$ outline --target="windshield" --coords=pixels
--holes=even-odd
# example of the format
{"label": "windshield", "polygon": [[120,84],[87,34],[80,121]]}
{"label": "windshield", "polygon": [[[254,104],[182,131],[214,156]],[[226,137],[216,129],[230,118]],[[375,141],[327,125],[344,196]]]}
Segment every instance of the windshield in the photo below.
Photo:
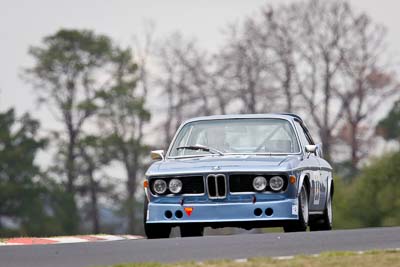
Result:
{"label": "windshield", "polygon": [[[213,154],[213,150],[226,154],[245,154],[290,153],[296,153],[300,152],[296,136],[291,124],[287,120],[279,119],[227,119],[223,120],[197,121],[186,124],[179,132],[170,152],[169,156],[173,157],[186,156],[206,155]],[[198,149],[198,147],[204,147],[208,149]]]}

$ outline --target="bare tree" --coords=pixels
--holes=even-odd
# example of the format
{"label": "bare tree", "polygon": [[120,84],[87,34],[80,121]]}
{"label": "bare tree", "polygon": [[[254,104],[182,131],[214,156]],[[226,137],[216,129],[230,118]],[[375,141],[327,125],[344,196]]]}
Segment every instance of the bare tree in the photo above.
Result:
{"label": "bare tree", "polygon": [[[344,140],[339,140],[343,127],[350,129],[350,139],[348,143],[351,153],[350,157],[355,169],[359,159],[367,156],[361,151],[362,140],[358,131],[362,125],[364,132],[371,132],[372,128],[361,124],[369,119],[373,119],[374,113],[394,91],[398,87],[393,77],[393,73],[384,55],[385,30],[381,26],[376,24],[365,14],[354,11],[348,3],[343,1],[323,1],[311,0],[305,3],[297,3],[282,7],[278,12],[289,13],[284,16],[280,14],[279,19],[286,18],[287,23],[283,23],[280,30],[288,28],[292,30],[285,31],[281,36],[278,48],[282,46],[283,55],[287,54],[288,61],[292,64],[287,70],[291,68],[292,72],[288,72],[283,76],[287,80],[296,81],[303,106],[298,110],[309,115],[314,126],[319,129],[319,135],[324,147],[325,153],[328,159],[332,159],[333,147]],[[297,30],[289,27],[293,24],[297,25]],[[283,49],[291,43],[290,49]]]}
{"label": "bare tree", "polygon": [[341,86],[337,81],[341,64],[343,60],[343,53],[346,49],[346,42],[349,37],[352,19],[352,11],[347,3],[343,2],[334,2],[316,1],[312,0],[302,7],[298,4],[292,6],[292,12],[298,12],[300,8],[300,27],[302,28],[301,39],[298,44],[298,50],[304,65],[304,71],[298,76],[298,82],[300,93],[305,103],[305,108],[311,116],[314,124],[318,127],[320,139],[324,145],[324,150],[328,159],[331,159],[335,135],[343,116],[343,104],[335,95],[336,86]]}
{"label": "bare tree", "polygon": [[[340,107],[341,103],[334,93],[339,69],[342,63],[342,58],[344,42],[348,36],[348,27],[351,22],[352,14],[349,6],[342,2],[324,2],[311,0],[307,2],[281,6],[275,9],[268,7],[262,10],[261,18],[253,17],[245,21],[242,32],[239,27],[233,27],[227,47],[222,54],[224,64],[230,67],[226,77],[226,83],[237,93],[237,98],[244,102],[244,108],[240,111],[253,113],[271,111],[301,112],[309,115],[312,122],[319,130],[320,138],[324,144],[327,157],[330,158],[335,133],[342,120],[343,111]],[[266,104],[264,109],[257,100]]]}
{"label": "bare tree", "polygon": [[347,141],[350,148],[350,157],[352,165],[355,169],[360,159],[366,156],[366,151],[362,146],[369,143],[368,141],[373,133],[372,127],[368,127],[366,122],[372,120],[381,106],[398,91],[399,86],[394,78],[394,74],[385,56],[386,48],[384,43],[386,31],[383,27],[372,22],[371,18],[364,14],[353,15],[353,23],[351,26],[351,38],[348,39],[346,50],[343,51],[343,63],[341,67],[343,86],[342,88],[337,88],[336,92],[343,104],[344,110],[346,117],[346,127],[349,133]]}
{"label": "bare tree", "polygon": [[214,102],[213,98],[216,93],[214,89],[215,83],[212,77],[211,63],[209,55],[197,47],[194,40],[185,40],[179,33],[175,33],[164,41],[158,51],[159,59],[159,65],[161,69],[161,75],[157,78],[157,83],[160,90],[161,97],[165,99],[166,115],[164,119],[163,128],[165,139],[164,143],[166,147],[171,140],[174,133],[182,122],[190,117],[214,114]]}
{"label": "bare tree", "polygon": [[269,45],[264,38],[268,38],[268,32],[264,35],[260,35],[260,29],[256,22],[251,19],[247,19],[243,26],[233,25],[229,27],[225,46],[223,46],[218,55],[218,59],[219,69],[224,70],[221,74],[223,75],[225,82],[223,88],[229,92],[233,99],[229,99],[232,104],[239,103],[242,108],[235,108],[235,112],[250,113],[256,113],[272,111],[275,108],[274,103],[280,94],[273,83],[273,77],[269,71],[273,62],[270,53]]}
{"label": "bare tree", "polygon": [[277,101],[283,100],[285,108],[276,108],[279,110],[291,113],[295,111],[299,106],[296,101],[299,95],[295,81],[296,74],[299,64],[297,64],[296,52],[296,45],[299,35],[298,18],[296,13],[290,11],[290,6],[280,6],[279,8],[275,9],[269,6],[261,10],[261,19],[259,23],[259,45],[265,49],[270,50],[271,64],[267,71],[270,72],[273,79],[268,83],[276,83],[276,90],[281,92],[284,96],[278,98]]}
{"label": "bare tree", "polygon": [[[393,73],[384,57],[383,44],[385,37],[382,27],[374,23],[366,14],[355,11],[346,1],[326,1],[310,0],[272,8],[268,7],[261,9],[261,15],[248,18],[241,24],[232,25],[228,28],[224,44],[213,57],[207,57],[207,53],[200,52],[194,42],[185,42],[181,36],[175,36],[165,43],[161,54],[163,78],[162,87],[166,99],[167,118],[164,125],[167,144],[178,125],[184,118],[197,115],[234,112],[249,113],[272,112],[295,112],[305,116],[306,120],[318,131],[319,139],[324,145],[325,156],[330,161],[334,152],[338,152],[339,145],[344,143],[351,151],[350,157],[354,166],[365,156],[361,149],[363,140],[357,137],[361,126],[368,133],[370,128],[364,122],[374,118],[373,110],[377,110],[397,86]],[[342,135],[344,127],[351,129],[350,141],[343,140]]]}

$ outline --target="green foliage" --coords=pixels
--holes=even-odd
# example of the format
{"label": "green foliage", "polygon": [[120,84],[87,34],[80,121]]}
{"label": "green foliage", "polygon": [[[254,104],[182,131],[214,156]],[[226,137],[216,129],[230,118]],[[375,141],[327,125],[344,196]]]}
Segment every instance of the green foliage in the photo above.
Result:
{"label": "green foliage", "polygon": [[61,29],[53,35],[44,38],[41,46],[34,46],[30,48],[29,52],[35,61],[34,67],[27,69],[27,77],[31,78],[33,82],[36,86],[40,101],[45,103],[61,114],[60,119],[75,131],[79,131],[79,127],[83,120],[93,114],[96,110],[95,97],[95,93],[101,86],[98,81],[98,77],[113,57],[113,46],[110,38],[104,35],[97,35],[93,32],[88,30],[73,30]]}
{"label": "green foliage", "polygon": [[387,116],[378,123],[377,128],[376,130],[378,134],[382,136],[387,140],[396,140],[400,141],[400,100],[397,100]]}
{"label": "green foliage", "polygon": [[65,140],[59,140],[59,146],[65,146],[64,155],[59,168],[68,180],[67,188],[69,192],[74,193],[76,180],[79,176],[75,161],[78,148],[79,138],[88,119],[94,115],[98,109],[96,102],[98,91],[102,90],[110,76],[106,67],[111,64],[115,56],[114,50],[116,50],[110,38],[104,35],[98,35],[88,30],[77,30],[61,29],[54,34],[44,38],[41,45],[31,47],[29,51],[35,62],[32,68],[27,69],[26,73],[37,89],[37,94],[40,101],[48,106],[58,120],[64,125],[66,136],[60,135]]}
{"label": "green foliage", "polygon": [[42,189],[38,184],[33,182],[34,178],[39,175],[39,168],[33,164],[35,155],[39,149],[43,148],[45,144],[45,140],[35,138],[39,123],[28,116],[30,115],[25,115],[18,121],[12,108],[6,112],[0,114],[0,208],[0,216],[6,216],[10,218],[15,218],[21,221],[35,219],[34,209],[38,201],[36,196],[40,195]]}
{"label": "green foliage", "polygon": [[45,140],[35,138],[39,125],[38,121],[31,119],[29,115],[25,114],[18,122],[14,110],[11,109],[6,112],[0,114],[0,177],[1,181],[23,182],[29,179],[34,175],[38,173],[38,168],[33,163],[35,155],[38,149],[43,148],[45,144]]}
{"label": "green foliage", "polygon": [[368,167],[364,169],[355,184],[355,191],[354,198],[359,199],[358,207],[355,211],[355,216],[359,218],[362,225],[367,227],[372,226],[387,226],[400,225],[400,213],[396,211],[400,210],[400,200],[398,196],[400,196],[400,152],[386,155],[379,159]]}
{"label": "green foliage", "polygon": [[357,228],[360,227],[360,223],[358,219],[354,216],[352,208],[353,208],[353,205],[350,205],[351,197],[354,192],[354,186],[348,182],[347,182],[340,177],[335,177],[335,189],[333,201],[333,212],[334,216],[333,227],[336,229]]}
{"label": "green foliage", "polygon": [[400,213],[396,211],[400,210],[400,200],[398,196],[400,195],[400,152],[389,154],[377,159],[367,167],[362,170],[359,176],[355,178],[353,183],[347,184],[339,179],[336,179],[334,202],[335,220],[335,228],[342,228],[367,227],[390,226],[400,225]]}
{"label": "green foliage", "polygon": [[39,128],[39,123],[26,114],[19,118],[17,118],[13,109],[0,114],[0,218],[10,218],[15,224],[17,228],[13,230],[0,225],[0,235],[37,235],[62,233],[69,232],[69,228],[62,225],[68,220],[62,221],[58,220],[63,213],[66,218],[71,218],[70,214],[64,214],[68,211],[66,208],[67,201],[63,200],[57,201],[53,201],[66,195],[62,192],[50,191],[54,188],[48,184],[39,169],[34,162],[37,152],[45,147],[47,141],[37,137],[37,132]]}
{"label": "green foliage", "polygon": [[[102,172],[103,168],[114,161],[121,162],[126,170],[128,183],[127,187],[129,207],[133,207],[137,173],[141,168],[142,164],[141,157],[148,149],[143,143],[143,125],[150,120],[150,113],[144,108],[146,93],[137,90],[137,82],[139,78],[138,66],[133,59],[131,48],[124,49],[114,44],[109,37],[86,30],[62,29],[52,35],[45,37],[40,45],[31,47],[29,52],[35,61],[33,67],[27,70],[27,75],[37,88],[37,93],[42,103],[46,104],[64,126],[65,130],[57,135],[58,150],[56,154],[57,161],[51,169],[66,180],[66,189],[72,202],[76,199],[81,201],[81,218],[88,218],[92,220],[94,228],[98,231],[99,225],[99,212],[98,195],[109,196],[114,192],[111,180]],[[99,130],[90,135],[85,131],[89,118],[93,122],[97,121]],[[70,232],[76,228],[68,223],[68,228]],[[70,207],[71,212],[76,211],[75,207]],[[133,218],[132,210],[128,212],[132,213],[128,217]],[[78,217],[71,213],[72,218]]]}
{"label": "green foliage", "polygon": [[348,184],[349,183],[359,174],[359,170],[355,168],[354,167],[354,163],[350,160],[343,160],[345,161],[337,162],[332,162],[332,166],[335,171],[336,176],[340,177],[339,179]]}
{"label": "green foliage", "polygon": [[[58,148],[51,171],[65,181],[65,194],[60,188],[54,189],[60,193],[51,196],[54,204],[53,212],[58,212],[63,224],[61,228],[70,233],[76,232],[79,224],[79,217],[75,202],[78,198],[89,199],[92,203],[89,214],[97,214],[98,209],[97,205],[98,183],[95,179],[96,172],[110,161],[102,157],[104,149],[93,142],[97,142],[103,146],[103,135],[92,136],[95,140],[90,140],[84,130],[90,118],[95,117],[99,111],[99,104],[101,92],[110,90],[114,84],[121,84],[122,78],[116,75],[114,70],[119,67],[128,72],[137,69],[130,59],[130,50],[122,50],[114,45],[112,41],[108,36],[97,34],[89,30],[61,29],[52,35],[45,37],[40,45],[31,47],[29,51],[34,60],[33,66],[25,71],[27,76],[36,88],[38,99],[52,111],[54,116],[63,124],[64,130],[59,132],[56,139],[52,139]],[[88,211],[82,209],[83,218]],[[134,84],[130,83],[126,85],[134,88]],[[70,213],[64,214],[62,210],[66,210]]]}
{"label": "green foliage", "polygon": [[49,182],[47,185],[48,192],[46,201],[47,207],[49,211],[49,215],[45,221],[46,224],[44,232],[46,235],[50,235],[77,234],[79,225],[79,218],[75,203],[73,194],[66,192],[62,186]]}
{"label": "green foliage", "polygon": [[53,82],[57,81],[60,77],[55,77],[56,73],[59,73],[75,75],[94,67],[99,67],[107,60],[110,55],[111,41],[107,36],[101,35],[95,35],[94,32],[87,30],[72,30],[62,29],[53,35],[44,38],[42,47],[30,47],[30,53],[36,60],[35,66],[32,70],[41,78]]}

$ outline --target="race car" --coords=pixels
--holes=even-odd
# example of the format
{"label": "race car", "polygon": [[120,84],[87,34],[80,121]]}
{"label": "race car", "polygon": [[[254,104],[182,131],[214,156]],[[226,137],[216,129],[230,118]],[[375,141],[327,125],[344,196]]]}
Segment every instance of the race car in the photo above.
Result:
{"label": "race car", "polygon": [[181,237],[202,236],[206,227],[218,228],[223,227],[238,227],[246,229],[265,227],[283,227],[285,232],[306,231],[308,226],[311,231],[332,229],[332,203],[334,188],[331,165],[323,158],[322,145],[315,143],[302,119],[294,114],[255,114],[251,115],[224,115],[201,117],[188,120],[180,126],[166,153],[162,150],[151,151],[152,160],[157,160],[147,170],[144,185],[145,194],[144,213],[144,227],[147,238],[169,238],[172,227],[180,227]]}

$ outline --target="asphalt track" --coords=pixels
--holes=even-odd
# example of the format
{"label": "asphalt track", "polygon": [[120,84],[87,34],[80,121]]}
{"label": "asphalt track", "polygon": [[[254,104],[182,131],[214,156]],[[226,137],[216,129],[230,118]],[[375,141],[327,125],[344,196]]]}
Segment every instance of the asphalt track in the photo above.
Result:
{"label": "asphalt track", "polygon": [[334,251],[351,250],[355,251],[377,249],[389,249],[400,248],[400,227],[392,227],[388,228],[376,228],[322,232],[288,233],[248,234],[225,236],[208,236],[196,238],[180,238],[153,240],[130,240],[103,242],[45,245],[17,246],[0,246],[0,267],[83,267],[114,264],[125,262],[145,262],[149,261],[166,262],[172,262],[190,260],[200,260],[223,258],[235,259],[265,256],[286,256],[300,254],[313,254],[325,251]]}

